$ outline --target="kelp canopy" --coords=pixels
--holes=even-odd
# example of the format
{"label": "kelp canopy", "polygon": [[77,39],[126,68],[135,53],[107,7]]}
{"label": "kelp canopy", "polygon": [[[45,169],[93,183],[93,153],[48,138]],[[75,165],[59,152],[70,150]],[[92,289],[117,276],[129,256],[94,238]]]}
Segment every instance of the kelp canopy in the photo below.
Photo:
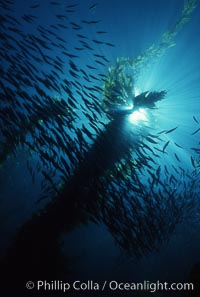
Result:
{"label": "kelp canopy", "polygon": [[121,106],[131,106],[133,103],[133,99],[135,95],[135,85],[139,76],[151,65],[159,58],[163,56],[168,48],[172,47],[176,45],[175,41],[175,37],[184,26],[190,19],[193,11],[197,5],[197,0],[185,0],[181,15],[173,27],[162,34],[159,44],[153,44],[142,54],[134,58],[130,57],[121,57],[116,59],[116,65],[109,68],[107,77],[106,77],[103,94],[103,106],[107,112],[108,111],[113,108]]}

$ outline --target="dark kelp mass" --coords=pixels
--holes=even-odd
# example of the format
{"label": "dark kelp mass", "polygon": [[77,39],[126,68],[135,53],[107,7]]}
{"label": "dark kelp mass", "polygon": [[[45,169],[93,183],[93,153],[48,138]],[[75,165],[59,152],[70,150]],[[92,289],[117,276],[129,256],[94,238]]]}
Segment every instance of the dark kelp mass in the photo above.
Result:
{"label": "dark kelp mass", "polygon": [[[27,158],[27,166],[34,182],[35,178],[34,165],[38,174],[42,175],[41,187],[42,193],[37,202],[48,200],[42,210],[38,211],[18,231],[1,264],[5,273],[5,283],[12,279],[15,290],[20,289],[22,293],[26,280],[66,278],[70,273],[67,266],[68,259],[62,255],[60,237],[75,228],[90,222],[105,225],[122,251],[131,257],[139,258],[158,249],[168,240],[178,224],[192,216],[193,210],[199,202],[200,182],[199,146],[188,149],[188,166],[184,168],[180,150],[187,150],[179,144],[174,135],[180,129],[176,125],[160,131],[155,125],[155,112],[168,95],[167,90],[146,90],[137,94],[136,89],[138,79],[148,67],[164,54],[168,48],[174,46],[177,34],[189,20],[196,5],[196,0],[186,0],[181,15],[173,27],[162,35],[159,43],[151,46],[142,54],[136,57],[118,57],[115,63],[102,53],[116,46],[110,42],[102,22],[91,17],[79,20],[76,15],[82,7],[90,12],[94,11],[100,3],[94,3],[85,8],[83,4],[66,4],[61,1],[45,3],[52,13],[52,22],[45,24],[40,20],[39,11],[43,9],[43,2],[26,4],[25,13],[19,16],[14,13],[19,1],[1,1],[0,5],[2,11],[1,22],[1,56],[2,64],[1,73],[0,154],[1,170],[4,171],[4,162],[21,150],[28,151],[31,156],[31,163]],[[192,115],[196,128],[189,134],[194,137],[199,134],[199,117]],[[86,34],[91,26],[95,35]],[[173,165],[169,161],[169,156],[173,156]]]}

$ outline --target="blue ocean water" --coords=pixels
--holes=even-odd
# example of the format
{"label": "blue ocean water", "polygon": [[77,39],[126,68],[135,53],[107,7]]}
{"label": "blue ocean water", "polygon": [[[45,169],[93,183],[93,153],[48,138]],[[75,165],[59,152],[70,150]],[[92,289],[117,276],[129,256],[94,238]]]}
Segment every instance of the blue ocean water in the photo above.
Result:
{"label": "blue ocean water", "polygon": [[[1,1],[2,28],[1,129],[1,152],[9,151],[0,167],[1,205],[1,256],[6,258],[6,254],[23,226],[36,214],[45,209],[50,201],[55,201],[57,193],[68,181],[78,167],[84,154],[94,144],[99,130],[103,131],[110,119],[96,108],[102,103],[104,79],[108,74],[108,68],[116,65],[116,58],[127,57],[134,58],[145,53],[150,46],[159,44],[163,33],[173,29],[183,10],[184,1],[132,0],[116,1],[112,0],[90,1],[28,1]],[[200,8],[197,0],[197,5],[186,24],[172,38],[174,46],[168,47],[160,44],[160,50],[164,50],[162,56],[158,51],[150,57],[149,68],[145,64],[140,74],[134,81],[135,92],[140,93],[167,90],[164,100],[157,101],[155,110],[146,110],[144,115],[148,128],[141,122],[127,120],[127,134],[141,133],[161,136],[157,147],[152,140],[146,142],[137,135],[133,151],[144,141],[143,154],[139,156],[144,172],[140,172],[138,165],[138,185],[147,191],[144,201],[148,200],[152,174],[161,169],[159,176],[161,182],[155,191],[159,196],[159,210],[154,205],[142,204],[144,215],[140,216],[144,234],[141,238],[143,251],[139,257],[137,253],[141,243],[127,255],[126,247],[116,240],[122,237],[113,231],[115,224],[127,240],[130,232],[130,246],[133,239],[135,225],[128,225],[130,230],[124,229],[123,207],[137,219],[138,212],[133,210],[138,206],[129,204],[132,196],[137,200],[142,194],[135,195],[132,187],[128,188],[127,179],[113,173],[114,177],[110,184],[101,179],[106,195],[112,196],[113,182],[116,195],[120,193],[124,199],[122,208],[114,194],[110,199],[116,203],[114,210],[108,205],[108,218],[102,222],[94,210],[98,225],[90,220],[85,224],[74,224],[74,228],[59,235],[60,249],[67,259],[65,265],[70,272],[63,279],[72,282],[77,279],[103,282],[105,279],[126,282],[133,282],[146,280],[175,282],[188,281],[195,266],[199,261],[199,190],[200,186],[199,171],[199,144],[200,102],[199,98],[200,84],[200,64],[199,60],[200,42],[198,37],[200,32],[199,19]],[[58,109],[54,108],[55,118],[52,112],[52,100],[59,101],[63,99],[66,105],[60,105],[63,109],[69,103],[71,117],[59,114]],[[166,222],[166,227],[159,228],[153,219],[155,215],[155,221]],[[166,230],[166,240],[159,242],[159,237],[165,236],[162,230]],[[173,193],[175,199],[166,204],[167,197],[173,198]],[[36,112],[40,114],[36,119],[32,116]],[[155,227],[155,245],[152,236]],[[133,167],[126,159],[124,164]],[[145,160],[151,163],[150,169],[146,164]],[[115,292],[115,296],[122,296],[120,292]],[[161,235],[156,236],[161,228]],[[166,195],[168,188],[171,194]],[[108,147],[107,153],[112,154]],[[111,225],[109,218],[114,220]],[[141,292],[136,296],[143,296]]]}

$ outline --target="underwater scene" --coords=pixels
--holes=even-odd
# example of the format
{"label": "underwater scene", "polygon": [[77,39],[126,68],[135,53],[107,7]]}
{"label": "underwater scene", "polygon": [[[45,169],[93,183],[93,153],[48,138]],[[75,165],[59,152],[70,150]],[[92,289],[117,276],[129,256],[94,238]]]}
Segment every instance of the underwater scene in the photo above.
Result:
{"label": "underwater scene", "polygon": [[196,0],[48,0],[0,0],[1,27],[0,76],[0,260],[2,296],[144,296],[200,296],[200,58],[200,2]]}

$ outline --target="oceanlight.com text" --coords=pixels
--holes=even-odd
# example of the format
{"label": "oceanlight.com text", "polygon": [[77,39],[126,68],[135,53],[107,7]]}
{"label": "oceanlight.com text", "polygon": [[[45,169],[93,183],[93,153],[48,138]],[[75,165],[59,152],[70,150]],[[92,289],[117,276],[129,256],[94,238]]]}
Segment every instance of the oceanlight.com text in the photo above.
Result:
{"label": "oceanlight.com text", "polygon": [[59,291],[66,292],[71,290],[78,291],[102,291],[106,290],[117,291],[148,291],[152,293],[159,291],[194,291],[194,283],[178,283],[160,282],[159,280],[155,282],[146,281],[140,282],[119,282],[115,280],[110,281],[106,280],[103,282],[96,282],[92,280],[84,281],[77,280],[71,283],[58,280],[46,281],[48,280],[39,280],[35,282],[29,281],[26,283],[26,287],[28,290],[45,291]]}

